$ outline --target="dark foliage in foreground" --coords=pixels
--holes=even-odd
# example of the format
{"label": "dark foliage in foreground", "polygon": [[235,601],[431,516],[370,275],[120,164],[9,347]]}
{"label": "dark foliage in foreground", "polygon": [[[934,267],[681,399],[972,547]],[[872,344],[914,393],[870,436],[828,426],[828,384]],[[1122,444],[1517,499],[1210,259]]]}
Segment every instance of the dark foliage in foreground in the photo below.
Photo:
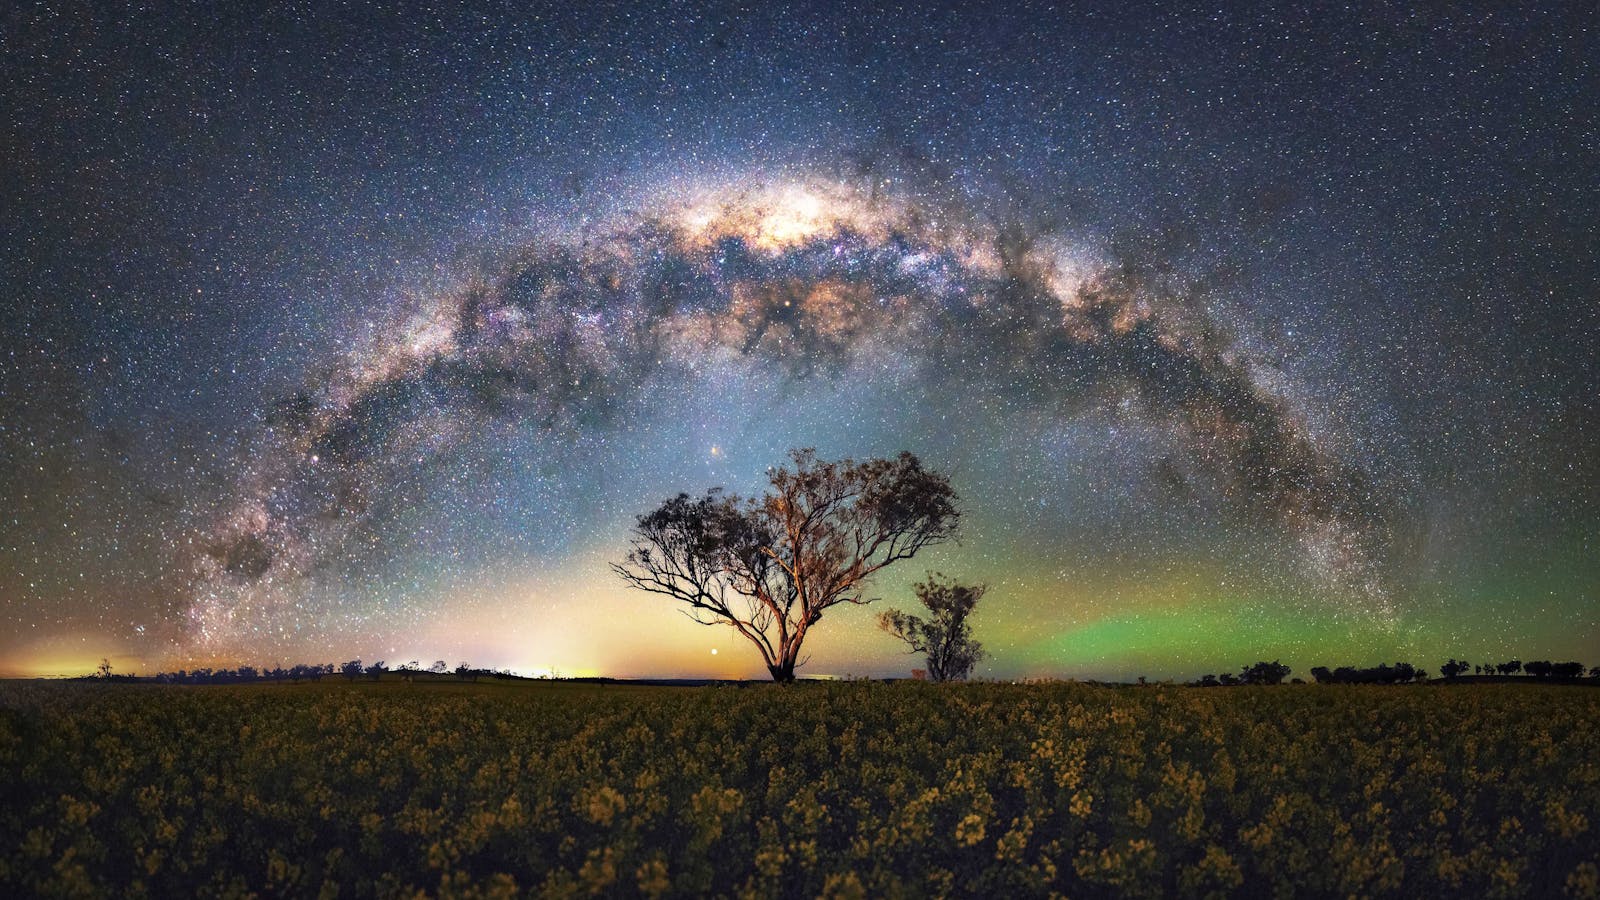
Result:
{"label": "dark foliage in foreground", "polygon": [[1600,799],[1600,692],[1539,685],[1511,692],[1489,685],[1428,692],[1362,688],[1114,689],[1072,685],[837,684],[684,689],[438,682],[427,687],[330,679],[316,685],[193,689],[121,684],[0,684],[0,768],[9,775],[0,816],[0,896],[314,895],[335,888],[344,896],[485,895],[586,896],[1175,896],[1557,896],[1595,886]]}

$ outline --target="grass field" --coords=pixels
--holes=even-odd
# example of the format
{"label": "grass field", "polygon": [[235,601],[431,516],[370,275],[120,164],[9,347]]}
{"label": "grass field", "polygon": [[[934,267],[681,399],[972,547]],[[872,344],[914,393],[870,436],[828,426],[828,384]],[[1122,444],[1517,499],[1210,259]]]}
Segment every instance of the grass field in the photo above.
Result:
{"label": "grass field", "polygon": [[198,687],[13,682],[0,684],[0,895],[535,896],[1362,896],[1596,896],[1600,874],[1600,691],[1540,685],[1377,688],[1306,686],[1212,690],[1044,685],[812,684],[679,688],[509,683],[327,682],[315,685]]}

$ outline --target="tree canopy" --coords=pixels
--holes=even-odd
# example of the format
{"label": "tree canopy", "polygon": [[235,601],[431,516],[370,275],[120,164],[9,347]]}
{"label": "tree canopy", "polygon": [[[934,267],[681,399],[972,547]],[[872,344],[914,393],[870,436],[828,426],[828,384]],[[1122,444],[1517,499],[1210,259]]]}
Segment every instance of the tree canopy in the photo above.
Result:
{"label": "tree canopy", "polygon": [[875,572],[955,536],[960,518],[956,495],[946,475],[925,468],[916,456],[906,451],[893,458],[822,460],[812,448],[790,452],[790,464],[769,470],[769,490],[759,497],[745,498],[714,488],[697,498],[683,492],[637,518],[627,558],[611,567],[630,586],[686,604],[686,614],[703,625],[729,625],[756,647],[775,681],[793,681],[803,641],[827,609],[841,603],[864,604],[872,601],[862,592]]}

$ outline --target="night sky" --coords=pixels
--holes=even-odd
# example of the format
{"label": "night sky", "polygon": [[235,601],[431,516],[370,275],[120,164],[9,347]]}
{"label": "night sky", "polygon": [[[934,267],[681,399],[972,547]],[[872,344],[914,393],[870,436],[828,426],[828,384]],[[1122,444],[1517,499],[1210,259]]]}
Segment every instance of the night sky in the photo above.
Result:
{"label": "night sky", "polygon": [[[361,2],[137,8],[58,3],[8,5],[0,32],[0,674],[83,674],[106,656],[120,672],[214,665],[433,659],[560,675],[764,675],[757,654],[727,628],[704,628],[611,575],[635,516],[678,491],[757,490],[792,446],[856,459],[908,450],[951,477],[965,512],[962,539],[884,572],[870,593],[911,610],[910,584],[931,569],[991,586],[972,623],[991,654],[976,676],[1187,677],[1277,657],[1297,668],[1407,659],[1434,671],[1443,658],[1600,658],[1600,48],[1592,5],[1471,4],[1160,14],[1103,8],[650,4],[386,8]],[[873,625],[874,606],[836,610],[808,638],[809,674],[901,675],[918,662]]]}

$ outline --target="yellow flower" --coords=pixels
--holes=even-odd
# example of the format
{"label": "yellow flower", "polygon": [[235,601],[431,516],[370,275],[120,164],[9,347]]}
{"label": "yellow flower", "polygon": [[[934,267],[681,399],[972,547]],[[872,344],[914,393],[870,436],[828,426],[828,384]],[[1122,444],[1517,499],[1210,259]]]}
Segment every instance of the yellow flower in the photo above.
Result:
{"label": "yellow flower", "polygon": [[1086,818],[1092,811],[1093,795],[1086,791],[1079,791],[1074,793],[1069,804],[1069,810],[1072,815],[1079,818]]}
{"label": "yellow flower", "polygon": [[972,846],[983,840],[986,832],[986,824],[984,818],[975,813],[971,813],[964,817],[955,830],[955,837],[958,844],[962,846]]}
{"label": "yellow flower", "polygon": [[671,881],[668,874],[668,866],[664,860],[657,858],[641,864],[635,872],[636,879],[640,892],[647,897],[656,898],[663,896],[671,889]]}
{"label": "yellow flower", "polygon": [[1576,866],[1566,879],[1564,890],[1565,896],[1587,900],[1595,900],[1600,897],[1600,870],[1594,862],[1584,862]]}
{"label": "yellow flower", "polygon": [[602,826],[610,826],[616,816],[626,810],[627,804],[622,794],[609,786],[603,786],[588,793],[587,802],[583,810],[589,821]]}

